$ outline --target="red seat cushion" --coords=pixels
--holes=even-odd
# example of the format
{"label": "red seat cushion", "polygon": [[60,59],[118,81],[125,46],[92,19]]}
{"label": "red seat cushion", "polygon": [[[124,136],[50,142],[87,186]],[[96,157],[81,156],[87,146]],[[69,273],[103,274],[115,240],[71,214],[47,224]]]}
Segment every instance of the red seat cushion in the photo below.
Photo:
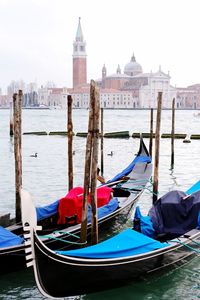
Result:
{"label": "red seat cushion", "polygon": [[[77,219],[77,223],[80,223],[82,218],[82,208],[84,189],[81,187],[75,187],[64,197],[60,199],[59,203],[58,208],[59,215],[58,224],[65,224],[66,222],[66,217],[70,217],[76,215]],[[97,207],[100,207],[105,205],[110,201],[112,189],[108,187],[102,187],[97,189]],[[90,203],[90,194],[88,198],[88,203]]]}

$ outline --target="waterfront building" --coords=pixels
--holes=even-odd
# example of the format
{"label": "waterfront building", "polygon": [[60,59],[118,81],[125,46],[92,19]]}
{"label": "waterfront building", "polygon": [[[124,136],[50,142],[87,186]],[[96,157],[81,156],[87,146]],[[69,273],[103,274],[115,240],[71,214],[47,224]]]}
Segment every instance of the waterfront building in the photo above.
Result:
{"label": "waterfront building", "polygon": [[33,90],[34,91],[28,92],[23,94],[23,99],[22,106],[25,107],[37,107],[38,105],[38,94],[37,92]]}
{"label": "waterfront building", "polygon": [[177,104],[177,108],[183,108],[196,109],[200,109],[200,84],[197,84],[189,86],[186,88],[177,88],[177,96],[176,100]]}
{"label": "waterfront building", "polygon": [[[157,106],[158,91],[163,93],[163,101],[162,108],[171,108],[173,98],[176,98],[176,90],[170,83],[170,75],[163,72],[160,66],[157,72],[144,73],[141,65],[137,62],[134,54],[133,54],[130,61],[124,66],[124,73],[122,73],[119,64],[115,73],[107,76],[107,69],[104,63],[102,70],[102,74],[101,78],[95,80],[100,89],[100,99],[101,107],[114,109],[117,108],[156,108]],[[86,53],[86,43],[84,40],[80,21],[80,17],[79,20],[75,41],[73,44],[73,89],[68,90],[73,96],[73,103],[75,108],[87,108],[89,104],[89,84],[87,84],[87,80],[86,72],[87,68]]]}
{"label": "waterfront building", "polygon": [[[162,92],[162,107],[168,109],[172,107],[172,99],[175,98],[175,102],[176,108],[181,109],[189,108],[190,109],[200,109],[200,83],[186,88],[177,88],[172,86],[170,82],[171,78],[170,74],[163,71],[160,66],[156,72],[145,73],[141,64],[136,59],[134,52],[128,63],[126,63],[123,69],[118,65],[115,73],[109,73],[105,64],[103,65],[100,78],[94,79],[100,91],[100,104],[102,108],[109,109],[148,109],[157,107],[157,102],[158,92]],[[90,86],[87,80],[87,57],[86,46],[81,25],[81,20],[79,17],[78,25],[73,46],[72,58],[73,72],[73,84],[72,88],[57,88],[53,82],[49,81],[45,86],[38,89],[36,83],[31,83],[27,85],[22,81],[12,81],[7,90],[7,95],[0,95],[0,107],[9,107],[9,104],[12,100],[13,93],[18,92],[19,88],[23,90],[24,97],[23,102],[23,106],[35,107],[36,106],[66,109],[67,103],[67,95],[71,94],[73,98],[73,108],[89,108]]]}
{"label": "waterfront building", "polygon": [[38,105],[42,107],[48,107],[58,109],[66,109],[67,105],[67,93],[68,93],[66,88],[58,88],[52,87],[54,88],[43,87],[43,86],[39,89],[38,90]]}
{"label": "waterfront building", "polygon": [[[122,91],[115,89],[101,89],[100,87],[100,105],[102,108],[113,109],[115,108],[122,109],[128,108],[132,109],[137,107],[138,106],[137,99],[130,91]],[[89,84],[88,86],[83,88],[77,89],[68,89],[67,92],[72,95],[73,101],[73,107],[76,108],[88,108],[89,106],[90,94],[90,89]]]}
{"label": "waterfront building", "polygon": [[17,81],[13,80],[12,80],[10,84],[7,88],[7,95],[10,95],[12,98],[12,96],[14,93],[18,93],[18,90],[23,90],[24,93],[26,90],[26,85],[24,81],[22,80]]}
{"label": "waterfront building", "polygon": [[0,108],[9,108],[10,107],[10,103],[11,97],[10,99],[9,95],[0,95]]}

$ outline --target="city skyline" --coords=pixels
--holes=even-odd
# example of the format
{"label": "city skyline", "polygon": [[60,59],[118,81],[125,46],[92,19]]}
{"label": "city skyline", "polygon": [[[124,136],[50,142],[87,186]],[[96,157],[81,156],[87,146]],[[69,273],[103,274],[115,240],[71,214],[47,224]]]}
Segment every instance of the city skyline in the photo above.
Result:
{"label": "city skyline", "polygon": [[84,38],[87,42],[88,68],[87,74],[88,80],[101,78],[102,64],[106,64],[108,74],[116,73],[118,63],[122,70],[134,52],[138,62],[143,66],[144,72],[156,71],[160,64],[165,72],[170,71],[172,84],[181,87],[185,87],[199,82],[200,64],[198,57],[200,46],[198,42],[198,29],[200,21],[198,17],[198,0],[171,1],[146,0],[136,1],[127,0],[117,3],[112,0],[108,1],[101,1],[101,5],[91,6],[89,1],[75,1],[68,6],[66,1],[60,0],[56,2],[49,0],[27,0],[0,0],[0,33],[2,45],[0,49],[0,86],[4,93],[11,80],[22,80],[27,83],[36,81],[40,85],[52,80],[58,86],[72,87],[72,56],[73,52],[72,43],[74,41],[77,27],[78,18],[81,17],[81,22],[83,29]]}

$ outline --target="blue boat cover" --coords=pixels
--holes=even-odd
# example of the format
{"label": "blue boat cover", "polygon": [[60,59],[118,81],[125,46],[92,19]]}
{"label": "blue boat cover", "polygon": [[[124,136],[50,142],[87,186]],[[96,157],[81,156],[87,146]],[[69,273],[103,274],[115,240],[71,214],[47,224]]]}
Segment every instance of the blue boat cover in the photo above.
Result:
{"label": "blue boat cover", "polygon": [[[105,206],[100,207],[97,209],[98,219],[99,219],[111,213],[117,209],[119,205],[118,198],[115,197],[111,199],[108,204],[104,205]],[[92,206],[88,205],[88,223],[92,222],[91,221],[91,207]]]}
{"label": "blue boat cover", "polygon": [[[139,206],[137,206],[135,211],[134,220],[133,222],[135,223],[136,220],[139,220],[141,233],[143,233],[143,234],[153,238],[155,237],[155,229],[153,228],[153,224],[150,217],[148,216],[143,216],[140,210]],[[135,225],[134,228],[135,230]]]}
{"label": "blue boat cover", "polygon": [[49,205],[47,205],[43,207],[36,207],[37,221],[39,221],[43,219],[51,216],[52,215],[57,213],[58,212],[58,208],[59,200],[58,200],[54,202]]}
{"label": "blue boat cover", "polygon": [[123,176],[127,176],[133,169],[136,163],[140,163],[144,162],[149,163],[151,162],[151,158],[147,156],[136,156],[134,160],[130,163],[130,165],[121,172],[119,173],[110,180],[106,182],[106,184],[120,180]]}
{"label": "blue boat cover", "polygon": [[[106,184],[116,181],[120,180],[123,176],[127,176],[132,170],[134,167],[136,163],[149,162],[151,162],[151,158],[147,156],[143,156],[138,155],[140,156],[136,156],[132,162],[121,172],[116,175],[110,180],[107,181]],[[45,207],[37,207],[36,209],[37,217],[37,221],[39,221],[54,214],[58,212],[58,208],[59,200],[58,200],[53,203],[49,205],[43,206]],[[101,214],[100,210],[99,213],[100,214]]]}
{"label": "blue boat cover", "polygon": [[200,180],[197,182],[191,187],[186,191],[186,194],[191,194],[199,190],[200,190]]}
{"label": "blue boat cover", "polygon": [[[49,205],[47,205],[43,207],[37,207],[36,209],[37,217],[37,221],[39,221],[52,215],[57,213],[58,212],[58,208],[59,200],[58,200],[53,203]],[[116,198],[112,198],[107,205],[101,206],[103,207],[98,208],[98,219],[103,217],[116,210],[119,204],[118,199]],[[88,222],[91,222],[91,208],[92,207],[88,206]]]}
{"label": "blue boat cover", "polygon": [[126,230],[111,238],[105,241],[95,245],[80,249],[64,251],[55,251],[58,253],[63,255],[76,257],[93,258],[118,258],[136,255],[148,252],[168,246],[169,244],[160,242],[153,239],[131,229],[126,229]]}
{"label": "blue boat cover", "polygon": [[156,202],[149,212],[149,215],[153,223],[153,226],[157,234],[162,234],[164,233],[170,236],[175,237],[183,234],[193,229],[197,228],[198,224],[198,218],[200,210],[200,190],[190,195],[188,195],[184,192],[176,190],[169,192],[159,199]]}
{"label": "blue boat cover", "polygon": [[23,242],[23,238],[22,238],[18,236],[6,229],[0,226],[0,248],[8,247],[18,245],[22,243]]}
{"label": "blue boat cover", "polygon": [[197,221],[198,225],[197,223],[197,229],[199,229],[200,231],[200,212],[199,210],[198,219],[198,223]]}

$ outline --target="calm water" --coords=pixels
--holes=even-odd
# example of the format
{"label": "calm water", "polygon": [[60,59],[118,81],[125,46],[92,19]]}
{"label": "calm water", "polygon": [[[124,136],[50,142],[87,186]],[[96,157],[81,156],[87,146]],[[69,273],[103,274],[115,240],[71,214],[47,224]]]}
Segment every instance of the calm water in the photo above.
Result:
{"label": "calm water", "polygon": [[[61,197],[67,193],[67,138],[56,136],[23,136],[23,188],[27,189],[32,195],[34,203],[38,205],[45,204]],[[78,299],[179,299],[200,299],[200,260],[197,258],[185,267],[160,277],[153,277],[144,282],[138,282],[119,289],[75,298]],[[159,189],[160,195],[172,189],[186,190],[189,186],[199,179],[200,162],[199,158],[200,148],[200,140],[192,140],[191,144],[186,144],[179,140],[175,140],[175,165],[173,173],[170,169],[170,139],[161,139],[159,178]],[[0,161],[0,213],[10,212],[14,217],[14,165],[13,142],[9,136],[9,110],[0,110],[0,147],[2,155]],[[117,139],[104,139],[104,149],[105,177],[109,178],[128,164],[138,149],[139,139],[130,138],[125,140]],[[27,270],[22,272],[14,273],[0,278],[0,299],[43,299],[36,288],[31,270]],[[131,133],[136,132],[148,132],[150,111],[104,111],[104,132],[127,130]],[[34,131],[65,131],[67,121],[65,111],[57,110],[23,110],[23,132]],[[194,111],[176,111],[176,133],[196,134],[200,133],[200,118],[194,116]],[[83,185],[83,177],[85,150],[85,138],[74,137],[73,146],[75,151],[74,160],[74,185]],[[88,121],[88,110],[75,110],[73,114],[74,133],[87,131]],[[162,111],[162,118],[161,133],[167,133],[171,131],[171,111]],[[151,195],[147,190],[140,199],[143,213],[147,211],[151,204]],[[39,154],[37,158],[29,157],[36,152]],[[112,150],[115,154],[111,157],[106,155]],[[145,141],[148,146],[148,140]]]}

